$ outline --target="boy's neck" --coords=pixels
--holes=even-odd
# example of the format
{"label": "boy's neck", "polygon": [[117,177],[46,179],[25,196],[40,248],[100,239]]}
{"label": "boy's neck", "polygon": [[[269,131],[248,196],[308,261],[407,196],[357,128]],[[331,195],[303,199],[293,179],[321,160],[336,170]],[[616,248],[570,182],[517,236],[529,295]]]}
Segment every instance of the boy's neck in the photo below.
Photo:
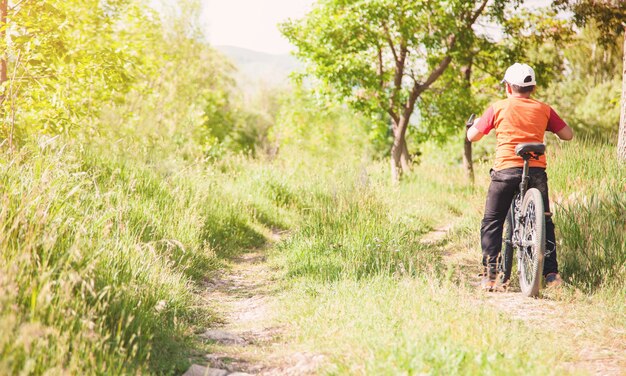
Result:
{"label": "boy's neck", "polygon": [[510,98],[517,98],[530,99],[530,93],[507,93],[509,99]]}

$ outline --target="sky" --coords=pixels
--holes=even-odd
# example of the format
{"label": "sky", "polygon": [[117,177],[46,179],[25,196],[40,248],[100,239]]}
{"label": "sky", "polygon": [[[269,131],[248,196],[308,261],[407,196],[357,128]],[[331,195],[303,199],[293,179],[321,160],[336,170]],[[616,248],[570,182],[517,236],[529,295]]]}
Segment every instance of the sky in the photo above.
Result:
{"label": "sky", "polygon": [[202,18],[206,26],[207,38],[213,46],[228,45],[274,54],[285,54],[292,50],[289,42],[280,33],[277,28],[277,24],[289,18],[299,18],[305,15],[313,3],[313,0],[203,0],[204,10]]}
{"label": "sky", "polygon": [[[213,46],[227,45],[246,48],[257,51],[275,54],[284,54],[289,52],[292,48],[288,42],[280,33],[277,28],[277,24],[289,18],[299,18],[305,15],[315,0],[202,0],[204,11],[202,17],[203,22],[206,26],[206,33],[209,41]],[[550,0],[526,0],[527,6],[545,6],[550,4]]]}

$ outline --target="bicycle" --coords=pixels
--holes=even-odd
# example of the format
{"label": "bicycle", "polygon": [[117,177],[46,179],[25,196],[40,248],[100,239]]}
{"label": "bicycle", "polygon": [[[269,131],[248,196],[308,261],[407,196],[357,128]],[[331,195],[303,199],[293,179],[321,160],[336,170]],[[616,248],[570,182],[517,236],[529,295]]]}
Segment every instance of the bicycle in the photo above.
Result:
{"label": "bicycle", "polygon": [[[523,294],[529,297],[536,297],[539,293],[546,247],[546,237],[545,214],[543,199],[539,190],[535,188],[528,189],[529,177],[529,161],[532,157],[537,160],[541,155],[545,154],[545,144],[539,143],[523,143],[516,146],[515,153],[524,160],[521,180],[518,191],[515,195],[505,221],[503,231],[503,246],[497,264],[499,282],[501,286],[508,287],[512,271],[514,251],[515,249],[518,262],[518,270],[520,286]],[[469,128],[473,124],[475,115],[472,115],[465,125]]]}
{"label": "bicycle", "polygon": [[545,213],[543,199],[539,190],[535,188],[528,189],[529,175],[529,162],[531,158],[537,159],[545,153],[545,145],[541,143],[523,143],[518,145],[515,150],[516,154],[523,158],[524,162],[519,190],[514,198],[506,218],[503,230],[503,246],[498,264],[498,272],[501,285],[508,286],[512,271],[514,249],[517,255],[520,287],[524,295],[531,297],[537,297],[540,289],[546,245]]}

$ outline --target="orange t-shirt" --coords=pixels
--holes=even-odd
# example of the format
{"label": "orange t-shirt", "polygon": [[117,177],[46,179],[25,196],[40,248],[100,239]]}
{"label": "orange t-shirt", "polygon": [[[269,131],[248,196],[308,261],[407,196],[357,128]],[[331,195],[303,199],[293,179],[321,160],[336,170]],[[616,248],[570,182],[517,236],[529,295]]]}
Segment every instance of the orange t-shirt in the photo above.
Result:
{"label": "orange t-shirt", "polygon": [[[566,126],[564,122],[549,105],[529,98],[512,97],[496,102],[490,106],[476,124],[477,129],[486,135],[495,128],[497,144],[494,171],[523,166],[523,159],[515,154],[515,148],[518,144],[531,142],[542,143],[544,138],[545,131],[558,132]],[[530,159],[530,167],[546,168],[546,159],[544,154],[538,160]]]}

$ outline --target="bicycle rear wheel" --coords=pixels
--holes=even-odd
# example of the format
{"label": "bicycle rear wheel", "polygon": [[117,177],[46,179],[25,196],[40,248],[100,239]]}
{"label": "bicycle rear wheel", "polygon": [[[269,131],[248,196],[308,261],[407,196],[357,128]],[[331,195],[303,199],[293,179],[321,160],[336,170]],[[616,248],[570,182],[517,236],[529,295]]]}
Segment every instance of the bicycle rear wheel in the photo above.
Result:
{"label": "bicycle rear wheel", "polygon": [[513,227],[514,205],[515,200],[514,200],[507,214],[503,229],[503,242],[498,264],[498,269],[500,281],[499,281],[501,285],[506,286],[509,284],[511,275],[513,260],[513,247],[512,243]]}
{"label": "bicycle rear wheel", "polygon": [[535,188],[531,188],[526,192],[522,205],[522,215],[523,221],[521,235],[521,246],[519,249],[519,262],[518,267],[520,271],[520,286],[523,293],[527,296],[534,297],[539,294],[545,249],[545,217],[543,201],[540,191]]}

